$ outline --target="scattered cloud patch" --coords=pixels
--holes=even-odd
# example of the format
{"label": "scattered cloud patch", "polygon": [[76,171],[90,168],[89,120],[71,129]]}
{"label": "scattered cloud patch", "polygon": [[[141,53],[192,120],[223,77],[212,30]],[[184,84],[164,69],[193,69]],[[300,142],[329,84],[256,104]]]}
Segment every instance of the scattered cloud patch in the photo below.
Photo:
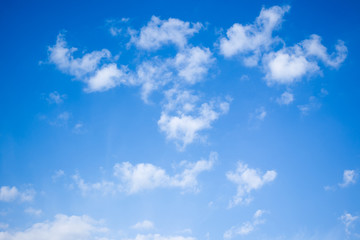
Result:
{"label": "scattered cloud patch", "polygon": [[134,238],[128,238],[124,240],[196,240],[195,238],[191,237],[186,237],[178,235],[176,236],[166,236],[158,234],[149,234],[145,235],[139,234]]}
{"label": "scattered cloud patch", "polygon": [[287,91],[285,91],[280,97],[276,99],[277,103],[281,105],[287,105],[291,104],[294,100],[294,95],[291,93]]}
{"label": "scattered cloud patch", "polygon": [[64,99],[66,99],[66,94],[60,94],[56,91],[52,92],[51,92],[46,99],[50,104],[59,104],[63,103]]}
{"label": "scattered cloud patch", "polygon": [[308,115],[311,111],[319,109],[321,106],[321,104],[316,97],[312,96],[310,98],[309,96],[309,101],[308,103],[303,105],[299,105],[297,106],[300,111],[301,114],[304,115]]}
{"label": "scattered cloud patch", "polygon": [[230,171],[226,173],[227,179],[237,185],[237,193],[229,203],[229,207],[233,207],[239,204],[246,204],[251,202],[252,198],[250,194],[253,190],[257,190],[261,188],[266,184],[270,182],[274,181],[277,175],[277,172],[273,170],[266,171],[264,175],[258,170],[247,167],[249,166],[238,161],[237,169],[234,171]]}
{"label": "scattered cloud patch", "polygon": [[262,210],[258,210],[254,213],[252,221],[249,221],[245,222],[240,226],[234,226],[225,232],[223,237],[225,238],[223,239],[231,239],[239,235],[242,236],[248,235],[249,234],[254,231],[256,226],[261,224],[265,223],[265,220],[260,217],[266,212]]}
{"label": "scattered cloud patch", "polygon": [[181,172],[171,176],[164,169],[149,163],[141,163],[134,165],[129,162],[124,162],[115,164],[113,170],[114,170],[113,174],[116,180],[110,181],[103,180],[95,183],[87,183],[81,178],[79,174],[75,174],[73,178],[75,185],[79,188],[83,195],[85,195],[93,191],[100,192],[104,194],[114,194],[118,192],[123,192],[129,195],[138,193],[143,191],[156,189],[157,188],[179,188],[185,191],[190,191],[195,192],[199,191],[198,175],[203,172],[211,170],[218,157],[217,153],[213,152],[210,155],[208,160],[203,159],[196,162],[191,162],[183,161],[181,165],[183,169]]}
{"label": "scattered cloud patch", "polygon": [[4,232],[0,232],[0,240],[48,240],[50,239],[55,240],[97,240],[101,239],[106,240],[105,235],[108,230],[102,226],[101,222],[93,220],[93,219],[85,215],[83,216],[69,216],[58,214],[53,221],[46,221],[37,223],[33,225],[27,229],[23,231],[13,232],[8,231]]}
{"label": "scattered cloud patch", "polygon": [[23,191],[19,191],[17,187],[13,186],[14,187],[5,186],[1,186],[0,191],[0,201],[7,202],[11,202],[17,200],[24,202],[32,201],[36,193],[35,190],[31,189],[30,188]]}
{"label": "scattered cloud patch", "polygon": [[338,185],[341,187],[346,187],[352,184],[355,184],[357,179],[358,174],[357,173],[355,170],[344,170],[343,177],[343,182]]}
{"label": "scattered cloud patch", "polygon": [[172,89],[166,93],[168,103],[165,105],[158,123],[160,130],[165,133],[168,140],[174,140],[180,150],[184,150],[186,146],[195,140],[201,137],[200,132],[211,127],[212,122],[218,119],[220,115],[226,114],[229,109],[230,100],[220,101],[213,101],[206,103],[198,104],[198,97],[192,94],[191,92]]}
{"label": "scattered cloud patch", "polygon": [[263,8],[253,24],[245,25],[237,23],[227,30],[226,37],[220,39],[220,53],[226,57],[231,57],[237,55],[241,55],[246,66],[256,66],[261,56],[261,52],[268,50],[269,48],[277,39],[272,37],[272,34],[275,29],[279,28],[283,19],[284,14],[291,8],[288,6],[278,7],[280,6],[275,6],[268,9]]}
{"label": "scattered cloud patch", "polygon": [[345,231],[347,235],[350,235],[351,233],[351,228],[353,227],[353,223],[360,217],[358,216],[354,216],[349,213],[347,213],[345,212],[340,218],[340,219],[343,223],[345,226]]}
{"label": "scattered cloud patch", "polygon": [[154,228],[154,223],[148,220],[144,220],[144,221],[136,223],[136,224],[131,227],[132,228],[136,230],[149,230]]}
{"label": "scattered cloud patch", "polygon": [[150,51],[158,49],[165,45],[173,44],[179,48],[183,48],[187,43],[188,38],[199,32],[202,27],[202,23],[193,23],[185,22],[181,20],[174,18],[170,18],[167,20],[162,20],[158,17],[152,16],[151,20],[147,24],[147,25],[141,28],[139,32],[133,30],[130,43],[135,45],[137,48]]}
{"label": "scattered cloud patch", "polygon": [[9,226],[9,224],[3,223],[0,222],[0,229],[7,229]]}

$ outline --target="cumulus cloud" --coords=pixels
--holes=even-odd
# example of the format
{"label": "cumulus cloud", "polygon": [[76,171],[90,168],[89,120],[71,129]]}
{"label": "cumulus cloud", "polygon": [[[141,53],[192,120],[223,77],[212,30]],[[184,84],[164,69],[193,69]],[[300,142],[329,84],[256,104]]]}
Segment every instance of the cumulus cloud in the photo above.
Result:
{"label": "cumulus cloud", "polygon": [[347,53],[347,49],[343,42],[339,40],[335,47],[336,51],[328,55],[326,47],[321,44],[321,37],[314,34],[307,39],[298,44],[297,44],[292,47],[285,47],[277,51],[273,51],[265,54],[262,61],[264,70],[266,74],[265,78],[268,84],[290,84],[296,81],[298,81],[305,76],[310,76],[316,73],[320,74],[319,60],[325,64],[325,65],[338,68],[342,62],[346,59]]}
{"label": "cumulus cloud", "polygon": [[144,220],[144,221],[136,223],[136,224],[132,226],[133,229],[140,230],[146,230],[153,229],[154,227],[154,223],[148,220]]}
{"label": "cumulus cloud", "polygon": [[294,95],[291,93],[287,91],[283,92],[285,93],[282,93],[280,97],[276,99],[277,103],[281,105],[287,105],[291,104],[294,100]]}
{"label": "cumulus cloud", "polygon": [[280,26],[284,15],[290,8],[289,6],[278,7],[280,6],[274,6],[268,9],[263,8],[253,24],[245,25],[237,23],[227,30],[226,37],[220,39],[220,52],[226,57],[231,57],[239,54],[244,56],[244,63],[249,66],[256,66],[263,51],[267,50],[276,40],[272,36],[273,31]]}
{"label": "cumulus cloud", "polygon": [[153,189],[161,187],[163,188],[174,187],[192,191],[198,191],[198,183],[197,178],[200,173],[211,170],[214,163],[217,159],[217,153],[213,152],[209,155],[209,160],[201,160],[194,163],[184,162],[183,164],[184,170],[180,173],[176,174],[173,176],[168,175],[164,169],[150,164],[141,163],[136,165],[126,162],[114,165],[114,175],[120,179],[121,185],[124,191],[129,194],[133,194],[141,191]]}
{"label": "cumulus cloud", "polygon": [[343,177],[343,182],[338,184],[340,185],[338,186],[342,187],[346,187],[350,185],[351,184],[355,184],[356,182],[357,174],[355,170],[344,170]]}
{"label": "cumulus cloud", "polygon": [[250,234],[253,230],[254,231],[256,226],[261,224],[265,223],[265,220],[261,218],[265,211],[259,209],[254,213],[252,221],[249,221],[245,222],[240,226],[234,226],[232,227],[224,233],[224,238],[227,239],[231,239],[237,236],[237,235],[241,235],[242,236]]}
{"label": "cumulus cloud", "polygon": [[147,25],[141,28],[139,32],[132,32],[132,35],[130,43],[135,44],[136,48],[147,50],[156,50],[165,45],[173,44],[179,48],[183,48],[187,43],[188,38],[192,36],[199,31],[202,27],[202,23],[193,23],[185,22],[181,20],[174,18],[170,18],[167,20],[162,20],[156,16],[152,16],[151,20],[147,24]]}
{"label": "cumulus cloud", "polygon": [[188,91],[182,91],[177,89],[173,89],[168,91],[166,95],[168,103],[165,106],[158,123],[160,130],[165,133],[168,140],[174,140],[178,146],[180,150],[184,150],[187,145],[191,143],[196,139],[200,138],[199,132],[203,130],[211,128],[212,122],[218,119],[220,115],[228,113],[230,101],[214,101],[207,103],[202,103],[199,107],[198,103],[198,98]]}
{"label": "cumulus cloud", "polygon": [[181,164],[182,171],[172,176],[167,173],[165,169],[162,168],[149,163],[141,163],[134,165],[129,162],[124,162],[115,164],[113,174],[116,180],[110,181],[103,180],[95,183],[87,183],[81,178],[79,174],[75,174],[73,178],[75,185],[79,188],[83,195],[85,195],[93,191],[99,191],[105,194],[114,194],[118,192],[123,192],[129,195],[138,193],[146,190],[150,190],[158,188],[179,188],[185,191],[191,191],[195,192],[199,191],[198,175],[205,171],[211,170],[218,156],[216,152],[212,152],[210,155],[208,160],[203,159],[196,162],[191,162],[183,161]]}
{"label": "cumulus cloud", "polygon": [[225,174],[228,180],[236,184],[237,184],[237,194],[233,198],[228,207],[232,207],[239,204],[244,203],[248,203],[252,201],[250,194],[253,190],[257,190],[263,187],[267,183],[274,181],[277,175],[277,172],[273,170],[266,171],[264,175],[258,170],[247,167],[249,166],[238,161],[237,169],[234,171],[230,171]]}
{"label": "cumulus cloud", "polygon": [[95,51],[85,54],[81,57],[75,58],[74,55],[78,48],[69,48],[63,34],[59,34],[55,45],[49,48],[49,61],[57,66],[60,71],[75,77],[75,79],[85,82],[88,86],[84,90],[88,92],[103,91],[110,89],[119,85],[127,83],[128,74],[127,69],[125,66],[118,68],[115,63],[105,63],[111,60],[111,54],[109,50],[105,49],[99,51]]}
{"label": "cumulus cloud", "polygon": [[358,216],[354,216],[349,213],[347,213],[345,212],[340,218],[340,219],[343,223],[345,226],[345,230],[346,234],[350,235],[351,233],[351,227],[352,227],[354,222],[360,217]]}
{"label": "cumulus cloud", "polygon": [[200,80],[202,80],[204,75],[208,74],[208,70],[215,60],[212,56],[212,54],[208,48],[192,47],[179,52],[175,57],[174,62],[175,67],[178,71],[178,75],[182,78],[188,83],[193,84]]}
{"label": "cumulus cloud", "polygon": [[141,234],[137,234],[135,238],[128,238],[125,240],[196,240],[195,238],[191,237],[186,237],[178,235],[174,236],[166,236],[158,234],[149,234],[145,235]]}
{"label": "cumulus cloud", "polygon": [[11,187],[7,186],[2,186],[0,189],[0,201],[9,202],[16,201],[14,200],[19,200],[24,202],[28,201],[32,201],[34,197],[36,192],[32,189],[27,189],[23,191],[19,191],[15,186]]}
{"label": "cumulus cloud", "polygon": [[[100,222],[94,220],[86,215],[82,216],[68,216],[60,214],[55,216],[55,220],[51,221],[40,222],[33,225],[29,228],[23,231],[14,232],[6,231],[0,232],[0,240],[66,240],[98,240],[100,236],[104,237],[107,229],[102,226]],[[100,239],[106,239],[105,237]]]}

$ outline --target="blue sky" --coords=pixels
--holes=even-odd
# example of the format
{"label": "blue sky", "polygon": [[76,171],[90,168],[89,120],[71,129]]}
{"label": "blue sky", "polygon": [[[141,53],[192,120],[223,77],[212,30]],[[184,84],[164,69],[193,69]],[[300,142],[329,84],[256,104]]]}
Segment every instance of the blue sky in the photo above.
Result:
{"label": "blue sky", "polygon": [[0,11],[1,38],[0,139],[0,240],[179,240],[242,239],[265,240],[339,240],[360,238],[360,193],[359,189],[360,129],[358,66],[360,60],[359,3],[350,1],[84,1],[2,1]]}

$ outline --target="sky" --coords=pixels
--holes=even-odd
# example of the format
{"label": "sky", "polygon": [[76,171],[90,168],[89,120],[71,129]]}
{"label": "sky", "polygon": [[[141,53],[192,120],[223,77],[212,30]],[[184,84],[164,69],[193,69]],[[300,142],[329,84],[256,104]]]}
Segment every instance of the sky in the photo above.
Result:
{"label": "sky", "polygon": [[0,240],[217,240],[221,239],[282,240],[347,240],[360,239],[360,127],[358,66],[360,62],[360,3],[356,1],[315,0],[253,1],[117,1],[103,0],[50,1],[38,0],[31,1],[5,0],[0,2],[0,50]]}

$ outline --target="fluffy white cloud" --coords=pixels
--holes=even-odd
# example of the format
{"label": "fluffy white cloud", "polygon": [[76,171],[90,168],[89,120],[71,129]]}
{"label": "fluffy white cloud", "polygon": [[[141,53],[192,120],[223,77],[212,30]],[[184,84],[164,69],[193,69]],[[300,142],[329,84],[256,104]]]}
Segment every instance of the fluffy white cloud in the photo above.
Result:
{"label": "fluffy white cloud", "polygon": [[185,190],[198,191],[198,184],[197,177],[201,172],[210,170],[217,158],[217,153],[214,152],[209,155],[209,160],[201,160],[194,163],[183,162],[184,170],[180,173],[176,174],[173,176],[168,175],[164,169],[150,164],[141,163],[136,165],[126,162],[114,165],[114,175],[120,179],[120,183],[122,190],[129,194],[133,194],[144,190],[148,190],[163,187],[177,187]]}
{"label": "fluffy white cloud", "polygon": [[77,48],[68,48],[63,34],[59,34],[56,43],[53,47],[49,47],[49,61],[57,66],[60,70],[77,78],[80,79],[88,74],[93,72],[97,69],[100,64],[102,59],[107,59],[111,57],[111,53],[106,49],[99,51],[95,51],[86,54],[80,58],[74,58],[73,53],[77,51]]}
{"label": "fluffy white cloud", "polygon": [[226,173],[226,178],[237,185],[237,194],[233,198],[228,207],[232,207],[238,204],[243,203],[249,203],[252,199],[250,193],[254,190],[260,189],[265,184],[274,181],[277,175],[276,171],[272,170],[267,171],[263,176],[259,170],[249,168],[248,165],[238,162],[238,165],[236,171],[230,171]]}
{"label": "fluffy white cloud", "polygon": [[199,31],[202,27],[202,23],[191,23],[182,21],[178,19],[172,18],[167,19],[169,20],[163,20],[153,15],[151,19],[147,25],[141,28],[139,33],[132,33],[132,35],[130,43],[135,44],[137,48],[141,49],[150,50],[156,50],[165,45],[173,44],[180,48],[184,47],[187,43],[187,39],[192,36]]}
{"label": "fluffy white cloud", "polygon": [[277,51],[273,51],[265,54],[262,61],[264,70],[266,74],[265,78],[270,85],[275,83],[280,84],[290,84],[301,79],[302,77],[317,73],[320,73],[319,61],[323,62],[326,65],[337,68],[345,59],[347,55],[347,49],[343,42],[339,40],[335,47],[336,51],[328,55],[326,47],[322,45],[320,36],[314,34],[310,36],[310,38],[305,40],[298,44],[292,47],[285,47]]}
{"label": "fluffy white cloud", "polygon": [[95,71],[94,75],[88,78],[87,81],[88,87],[84,90],[88,92],[105,91],[115,87],[121,84],[127,84],[128,72],[127,68],[123,66],[120,70],[115,63],[111,63],[113,64],[104,65],[99,69]]}
{"label": "fluffy white cloud", "polygon": [[9,202],[17,200],[24,201],[32,201],[35,195],[35,191],[32,189],[27,189],[21,192],[15,186],[11,187],[7,186],[2,186],[0,189],[0,201]]}
{"label": "fluffy white cloud", "polygon": [[264,223],[266,221],[263,219],[261,219],[262,215],[266,212],[264,211],[259,209],[254,213],[252,221],[249,221],[245,222],[240,226],[234,226],[232,227],[224,233],[224,238],[226,239],[230,239],[238,235],[242,235],[242,236],[250,234],[253,230],[254,231],[256,226]]}
{"label": "fluffy white cloud", "polygon": [[276,52],[271,52],[265,55],[263,59],[263,66],[266,73],[265,79],[269,85],[276,83],[281,84],[290,84],[296,81],[300,81],[303,76],[310,74],[313,74],[320,70],[317,62],[307,59],[303,52],[299,46],[296,46],[291,48],[284,48]]}
{"label": "fluffy white cloud", "polygon": [[208,48],[193,47],[191,48],[187,48],[176,55],[174,60],[174,64],[179,76],[184,79],[187,83],[193,84],[202,79],[204,75],[208,74],[208,70],[212,64],[216,60],[212,56],[212,54]]}
{"label": "fluffy white cloud", "polygon": [[353,216],[349,213],[347,213],[345,212],[340,218],[340,219],[343,223],[345,226],[345,230],[346,234],[351,234],[351,233],[350,229],[353,224],[359,217],[360,216]]}
{"label": "fluffy white cloud", "polygon": [[294,95],[291,93],[287,91],[285,91],[279,98],[278,97],[276,101],[281,105],[288,105],[294,101]]}
{"label": "fluffy white cloud", "polygon": [[79,188],[83,195],[94,191],[103,193],[104,194],[114,194],[118,192],[124,192],[127,194],[134,194],[142,191],[155,189],[156,188],[179,188],[185,191],[193,191],[195,192],[199,190],[198,175],[203,172],[211,170],[218,156],[216,152],[212,152],[210,155],[208,161],[203,159],[196,162],[191,162],[183,161],[180,166],[183,170],[181,172],[171,176],[162,168],[149,163],[141,163],[134,165],[128,162],[118,163],[114,165],[114,172],[113,174],[116,180],[110,181],[103,180],[95,183],[87,183],[81,178],[79,174],[74,175],[73,178],[75,185]]}
{"label": "fluffy white cloud", "polygon": [[153,229],[154,227],[154,223],[148,220],[144,220],[144,221],[136,223],[136,224],[132,226],[133,229],[140,230],[146,230]]}
{"label": "fluffy white cloud", "polygon": [[0,232],[0,240],[93,240],[100,239],[99,237],[100,235],[104,236],[107,231],[107,229],[101,226],[101,223],[94,220],[87,216],[68,216],[59,214],[54,217],[56,218],[52,221],[48,221],[37,223],[33,225],[29,228],[23,231],[15,232]]}
{"label": "fluffy white cloud", "polygon": [[211,128],[212,122],[219,118],[219,116],[228,112],[229,108],[229,101],[216,102],[202,103],[199,107],[197,104],[198,98],[188,91],[175,90],[173,89],[167,93],[167,99],[168,103],[165,107],[158,122],[160,130],[166,134],[167,139],[174,140],[177,144],[180,150],[182,150],[196,139],[200,137],[199,132],[205,129]]}
{"label": "fluffy white cloud", "polygon": [[158,234],[149,234],[145,235],[139,234],[134,238],[128,238],[125,240],[196,240],[196,239],[192,237],[176,236],[165,236]]}
{"label": "fluffy white cloud", "polygon": [[355,184],[356,182],[357,174],[355,170],[345,170],[343,174],[343,182],[338,185],[341,187],[346,187],[350,185],[351,184]]}
{"label": "fluffy white cloud", "polygon": [[253,24],[248,25],[244,25],[236,23],[230,28],[227,30],[226,37],[220,39],[220,52],[226,57],[231,57],[240,54],[244,55],[244,63],[249,66],[256,66],[261,55],[261,52],[267,50],[269,47],[275,40],[272,36],[273,31],[280,26],[284,14],[289,10],[289,6],[279,7],[280,6],[275,6],[268,9],[263,8]]}
{"label": "fluffy white cloud", "polygon": [[68,47],[63,34],[59,34],[56,43],[53,47],[49,47],[49,61],[57,66],[58,69],[65,73],[75,77],[78,80],[85,82],[88,86],[84,90],[88,92],[105,91],[121,84],[128,84],[129,77],[127,68],[123,65],[120,69],[115,63],[104,63],[104,61],[111,61],[111,53],[106,49],[99,51],[95,51],[86,54],[81,57],[77,58],[73,56],[77,49]]}

